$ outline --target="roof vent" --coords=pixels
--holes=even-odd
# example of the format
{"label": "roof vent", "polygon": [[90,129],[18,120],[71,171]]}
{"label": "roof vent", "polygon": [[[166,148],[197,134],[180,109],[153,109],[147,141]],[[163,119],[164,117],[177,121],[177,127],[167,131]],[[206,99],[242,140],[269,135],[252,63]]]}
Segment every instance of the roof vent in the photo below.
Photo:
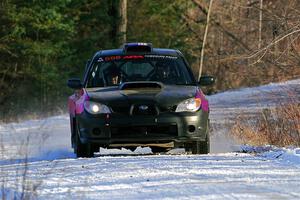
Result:
{"label": "roof vent", "polygon": [[129,53],[127,52],[132,52],[136,53],[137,52],[151,52],[152,50],[152,44],[150,43],[125,43],[123,46],[123,48],[124,52]]}

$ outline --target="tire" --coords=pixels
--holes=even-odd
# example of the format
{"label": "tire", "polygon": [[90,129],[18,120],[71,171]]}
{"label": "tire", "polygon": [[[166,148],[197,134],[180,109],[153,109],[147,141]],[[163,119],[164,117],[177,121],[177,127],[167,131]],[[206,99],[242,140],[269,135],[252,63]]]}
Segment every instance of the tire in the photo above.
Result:
{"label": "tire", "polygon": [[152,146],[151,149],[152,153],[155,153],[153,154],[158,153],[164,153],[168,151],[168,148],[162,147]]}
{"label": "tire", "polygon": [[[75,119],[70,116],[70,120],[71,134],[71,144],[72,148],[75,148],[75,140],[76,130],[75,132],[76,128],[75,123],[76,125]],[[75,154],[75,151],[74,152]]]}
{"label": "tire", "polygon": [[77,157],[77,158],[84,157],[88,158],[93,157],[94,153],[94,149],[95,150],[91,144],[85,144],[81,143],[79,136],[79,133],[77,128],[76,127],[76,131],[77,129],[75,139],[74,151]]}
{"label": "tire", "polygon": [[207,133],[206,140],[204,141],[194,141],[189,143],[185,143],[185,151],[190,152],[193,154],[208,154],[210,151],[210,143],[209,136]]}

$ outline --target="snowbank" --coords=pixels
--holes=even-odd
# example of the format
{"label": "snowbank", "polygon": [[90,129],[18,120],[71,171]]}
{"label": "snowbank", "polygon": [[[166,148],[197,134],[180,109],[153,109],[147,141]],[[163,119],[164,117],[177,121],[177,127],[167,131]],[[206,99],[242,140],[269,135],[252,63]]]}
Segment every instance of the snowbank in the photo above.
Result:
{"label": "snowbank", "polygon": [[292,147],[281,148],[273,146],[268,145],[264,146],[257,147],[253,146],[246,145],[242,145],[241,147],[240,145],[240,152],[251,153],[253,153],[260,157],[267,158],[265,159],[272,160],[277,160],[284,163],[291,164],[296,164],[300,166],[300,148]]}

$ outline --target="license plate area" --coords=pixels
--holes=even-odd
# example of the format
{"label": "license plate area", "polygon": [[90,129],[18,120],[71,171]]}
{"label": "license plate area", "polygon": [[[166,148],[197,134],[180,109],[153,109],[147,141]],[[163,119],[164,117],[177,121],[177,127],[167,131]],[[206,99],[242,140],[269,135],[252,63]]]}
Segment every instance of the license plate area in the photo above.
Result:
{"label": "license plate area", "polygon": [[163,137],[178,136],[177,125],[175,124],[158,124],[156,125],[149,125],[129,126],[115,127],[111,127],[111,137],[114,138],[136,138],[155,137]]}

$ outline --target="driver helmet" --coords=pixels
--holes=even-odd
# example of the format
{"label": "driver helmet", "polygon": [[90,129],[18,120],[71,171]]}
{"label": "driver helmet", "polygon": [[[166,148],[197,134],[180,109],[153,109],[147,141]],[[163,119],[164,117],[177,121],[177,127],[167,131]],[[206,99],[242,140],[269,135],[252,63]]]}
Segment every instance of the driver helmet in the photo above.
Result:
{"label": "driver helmet", "polygon": [[116,63],[115,65],[114,63],[110,65],[106,70],[106,77],[108,85],[116,85],[120,83],[120,74],[121,74],[119,69],[116,65]]}
{"label": "driver helmet", "polygon": [[170,67],[168,63],[167,62],[159,61],[156,64],[156,73],[159,78],[164,79],[168,78],[170,74]]}

